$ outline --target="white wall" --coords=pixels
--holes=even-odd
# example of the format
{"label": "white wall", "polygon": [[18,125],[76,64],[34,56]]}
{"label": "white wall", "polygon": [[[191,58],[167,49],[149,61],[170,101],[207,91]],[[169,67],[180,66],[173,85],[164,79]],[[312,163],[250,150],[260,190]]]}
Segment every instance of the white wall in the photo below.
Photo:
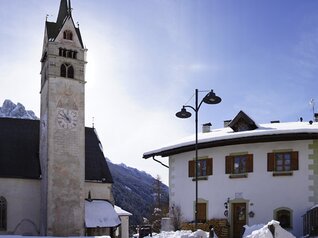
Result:
{"label": "white wall", "polygon": [[91,198],[94,199],[102,199],[107,200],[111,202],[113,202],[113,196],[111,191],[112,185],[113,184],[97,182],[92,182],[86,181],[84,187],[85,185],[85,199],[89,198],[88,197],[88,193],[91,192]]}
{"label": "white wall", "polygon": [[[266,223],[273,218],[273,212],[276,208],[283,207],[287,207],[293,210],[293,228],[292,232],[297,236],[302,234],[302,220],[301,216],[305,213],[306,209],[310,208],[313,204],[309,202],[309,198],[312,194],[308,187],[313,184],[309,180],[309,175],[313,173],[308,170],[308,166],[310,162],[309,155],[312,151],[308,149],[308,144],[313,142],[306,139],[306,141],[259,143],[253,144],[226,146],[201,150],[199,152],[199,157],[208,156],[213,158],[213,175],[208,177],[208,181],[199,181],[199,198],[209,201],[207,208],[207,218],[225,218],[224,213],[225,210],[224,205],[228,198],[232,200],[239,197],[249,201],[247,207],[248,211],[253,211],[256,215],[247,221],[249,225],[261,223]],[[175,155],[170,157],[169,161],[170,169],[169,174],[170,198],[170,202],[181,206],[184,219],[189,221],[194,220],[194,215],[193,210],[195,198],[195,183],[192,179],[188,177],[188,161],[194,158],[194,151]],[[293,171],[293,176],[273,176],[271,172],[267,172],[267,153],[276,150],[281,150],[283,149],[292,149],[299,152],[299,171]],[[248,178],[242,178],[230,179],[228,174],[225,174],[225,157],[231,153],[237,153],[239,152],[247,152],[254,155],[253,160],[253,172],[248,174]],[[249,206],[252,202],[253,206]]]}
{"label": "white wall", "polygon": [[120,216],[121,222],[121,226],[117,229],[120,229],[120,234],[121,236],[119,237],[124,238],[129,238],[129,216]]}
{"label": "white wall", "polygon": [[29,235],[39,235],[40,209],[40,180],[22,179],[14,179],[0,178],[0,196],[2,196],[6,199],[7,203],[7,231],[0,232],[0,234],[6,234]]}

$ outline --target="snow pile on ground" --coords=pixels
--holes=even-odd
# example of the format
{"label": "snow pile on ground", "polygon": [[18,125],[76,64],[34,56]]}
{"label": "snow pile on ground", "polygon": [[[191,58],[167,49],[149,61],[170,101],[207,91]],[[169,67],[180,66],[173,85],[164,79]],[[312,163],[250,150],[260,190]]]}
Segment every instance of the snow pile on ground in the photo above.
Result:
{"label": "snow pile on ground", "polygon": [[[30,236],[14,235],[0,235],[1,238],[27,238],[25,237],[30,238],[55,238],[51,236]],[[79,237],[74,236],[70,237],[72,236],[68,237],[62,237],[65,238],[87,238],[91,237],[92,238],[112,238],[109,236],[77,236]],[[62,238],[60,237],[55,237],[57,238]]]}
{"label": "snow pile on ground", "polygon": [[[173,231],[164,231],[158,234],[153,234],[152,238],[208,238],[209,236],[209,232],[201,231],[203,230],[198,229],[197,231],[193,232],[190,230]],[[215,233],[214,238],[218,238],[216,234]],[[149,238],[150,238],[150,236],[146,237]]]}
{"label": "snow pile on ground", "polygon": [[278,221],[272,220],[266,225],[255,225],[250,227],[246,226],[245,227],[245,231],[243,235],[243,238],[273,238],[273,236],[269,227],[272,226],[275,228],[274,231],[274,237],[277,238],[296,238],[291,233],[285,230],[280,226]]}

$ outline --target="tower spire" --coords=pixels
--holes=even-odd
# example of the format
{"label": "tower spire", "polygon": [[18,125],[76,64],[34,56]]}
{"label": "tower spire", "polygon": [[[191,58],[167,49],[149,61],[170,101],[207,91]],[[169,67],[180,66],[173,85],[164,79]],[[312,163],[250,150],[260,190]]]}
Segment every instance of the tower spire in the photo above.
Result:
{"label": "tower spire", "polygon": [[60,4],[59,11],[56,23],[59,25],[62,25],[65,19],[66,18],[71,16],[71,4],[70,0],[61,0]]}

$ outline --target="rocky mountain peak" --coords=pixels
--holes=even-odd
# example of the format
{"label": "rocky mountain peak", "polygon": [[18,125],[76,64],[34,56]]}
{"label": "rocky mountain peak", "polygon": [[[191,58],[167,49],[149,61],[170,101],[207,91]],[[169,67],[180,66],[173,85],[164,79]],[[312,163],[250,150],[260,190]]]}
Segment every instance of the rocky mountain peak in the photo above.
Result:
{"label": "rocky mountain peak", "polygon": [[2,107],[0,107],[0,117],[16,118],[27,119],[37,120],[39,119],[35,114],[34,112],[30,110],[26,110],[24,106],[20,103],[15,104],[10,100],[6,99],[3,103]]}

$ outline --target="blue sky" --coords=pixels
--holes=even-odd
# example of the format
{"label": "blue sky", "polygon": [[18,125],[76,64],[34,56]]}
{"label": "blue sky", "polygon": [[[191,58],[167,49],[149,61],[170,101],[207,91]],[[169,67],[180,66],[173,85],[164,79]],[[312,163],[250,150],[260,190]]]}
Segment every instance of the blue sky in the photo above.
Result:
{"label": "blue sky", "polygon": [[[214,128],[222,127],[224,120],[231,119],[242,109],[258,123],[266,123],[272,120],[295,121],[302,117],[306,120],[312,119],[312,109],[309,105],[310,98],[317,100],[318,76],[318,1],[312,0],[153,0],[72,0],[74,22],[79,22],[84,44],[88,49],[86,75],[86,125],[90,127],[94,116],[95,126],[102,142],[105,155],[115,163],[123,163],[147,172],[155,176],[159,174],[164,182],[168,182],[168,170],[150,160],[146,161],[142,159],[142,154],[149,150],[155,149],[194,132],[194,119],[182,120],[175,117],[175,112],[192,97],[195,89],[206,90],[212,89],[223,99],[220,104],[211,106],[203,105],[200,110],[200,123],[212,122]],[[46,13],[49,21],[56,21],[59,0],[2,0],[0,11],[0,81],[0,104],[6,99],[21,103],[39,115],[40,101],[40,62]],[[188,104],[194,104],[193,98]]]}

